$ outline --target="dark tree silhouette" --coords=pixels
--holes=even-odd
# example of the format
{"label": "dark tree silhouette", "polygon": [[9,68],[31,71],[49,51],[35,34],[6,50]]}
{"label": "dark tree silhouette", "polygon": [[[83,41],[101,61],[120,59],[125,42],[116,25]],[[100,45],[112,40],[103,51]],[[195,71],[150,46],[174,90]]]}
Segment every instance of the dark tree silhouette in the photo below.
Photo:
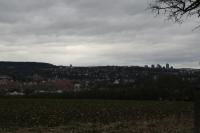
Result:
{"label": "dark tree silhouette", "polygon": [[156,0],[150,4],[150,9],[152,9],[152,11],[157,13],[158,14],[162,14],[166,15],[168,19],[173,20],[176,22],[181,23],[183,22],[184,18],[196,16],[194,17],[200,17],[200,0]]}
{"label": "dark tree silhouette", "polygon": [[[167,18],[174,21],[178,23],[182,23],[183,22],[185,18],[191,17],[195,17],[200,18],[200,0],[153,0],[155,1],[150,4],[150,9],[152,9],[152,11],[157,13],[159,16],[159,14],[163,14],[167,16]],[[194,93],[196,94],[195,98],[194,115],[195,120],[194,125],[194,133],[200,133],[200,91],[199,82],[200,80],[198,79],[198,83],[194,83],[196,84],[195,91]],[[200,25],[199,25],[195,28],[200,28]]]}

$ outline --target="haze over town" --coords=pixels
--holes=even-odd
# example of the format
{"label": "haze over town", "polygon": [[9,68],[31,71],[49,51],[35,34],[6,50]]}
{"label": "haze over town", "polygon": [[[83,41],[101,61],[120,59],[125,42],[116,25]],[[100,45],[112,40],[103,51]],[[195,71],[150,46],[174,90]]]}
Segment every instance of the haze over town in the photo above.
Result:
{"label": "haze over town", "polygon": [[0,61],[26,61],[47,62],[59,65],[67,65],[71,64],[79,66],[106,65],[139,65],[164,64],[169,63],[176,67],[186,67],[199,68],[200,54],[200,48],[199,44],[200,40],[199,36],[200,30],[192,30],[200,23],[195,19],[191,19],[180,25],[166,20],[160,16],[155,17],[155,15],[150,10],[146,10],[150,1],[150,0],[84,0],[33,0],[11,0],[13,1],[0,0]]}

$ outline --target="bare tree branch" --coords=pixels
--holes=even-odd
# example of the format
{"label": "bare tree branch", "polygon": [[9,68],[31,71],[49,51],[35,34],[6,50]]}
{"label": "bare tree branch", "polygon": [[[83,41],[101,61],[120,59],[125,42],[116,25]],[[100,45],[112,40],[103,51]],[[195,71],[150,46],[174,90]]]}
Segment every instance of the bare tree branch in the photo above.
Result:
{"label": "bare tree branch", "polygon": [[150,4],[150,10],[151,8],[154,13],[154,11],[158,14],[162,13],[166,15],[167,15],[168,19],[174,20],[175,22],[182,23],[183,21],[183,17],[190,17],[195,16],[200,17],[200,0],[156,0]]}

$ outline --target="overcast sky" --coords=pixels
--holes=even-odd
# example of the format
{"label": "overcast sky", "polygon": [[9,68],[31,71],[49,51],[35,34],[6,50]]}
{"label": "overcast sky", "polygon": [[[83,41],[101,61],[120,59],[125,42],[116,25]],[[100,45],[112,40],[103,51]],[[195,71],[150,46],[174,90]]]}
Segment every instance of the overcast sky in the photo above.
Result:
{"label": "overcast sky", "polygon": [[181,25],[165,20],[165,18],[161,16],[155,17],[155,15],[146,9],[150,0],[0,0],[0,60],[5,61],[28,61],[47,62],[59,65],[67,65],[71,64],[80,66],[103,65],[141,65],[162,64],[169,63],[176,67],[187,67],[200,68],[199,61],[200,63],[200,29],[193,31],[194,27],[199,24],[198,20],[192,19],[188,20]]}

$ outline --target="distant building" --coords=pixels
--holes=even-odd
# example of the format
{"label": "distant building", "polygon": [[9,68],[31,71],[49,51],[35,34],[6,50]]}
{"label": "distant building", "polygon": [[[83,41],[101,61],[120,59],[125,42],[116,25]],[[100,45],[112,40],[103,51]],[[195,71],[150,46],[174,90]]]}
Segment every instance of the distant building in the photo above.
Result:
{"label": "distant building", "polygon": [[9,76],[5,75],[0,75],[0,80],[11,80],[13,79]]}
{"label": "distant building", "polygon": [[116,85],[120,84],[120,81],[116,79],[116,80],[112,83]]}
{"label": "distant building", "polygon": [[75,83],[74,86],[74,92],[80,92],[81,90],[81,84],[79,83]]}
{"label": "distant building", "polygon": [[69,80],[54,80],[53,83],[56,89],[58,90],[67,91],[71,91],[73,88],[73,81]]}
{"label": "distant building", "polygon": [[59,94],[64,92],[61,90],[56,90],[56,93],[60,93]]}
{"label": "distant building", "polygon": [[13,92],[8,92],[7,95],[14,96],[21,96],[26,95],[24,93],[15,91]]}
{"label": "distant building", "polygon": [[167,62],[166,67],[166,69],[170,69],[170,66]]}

